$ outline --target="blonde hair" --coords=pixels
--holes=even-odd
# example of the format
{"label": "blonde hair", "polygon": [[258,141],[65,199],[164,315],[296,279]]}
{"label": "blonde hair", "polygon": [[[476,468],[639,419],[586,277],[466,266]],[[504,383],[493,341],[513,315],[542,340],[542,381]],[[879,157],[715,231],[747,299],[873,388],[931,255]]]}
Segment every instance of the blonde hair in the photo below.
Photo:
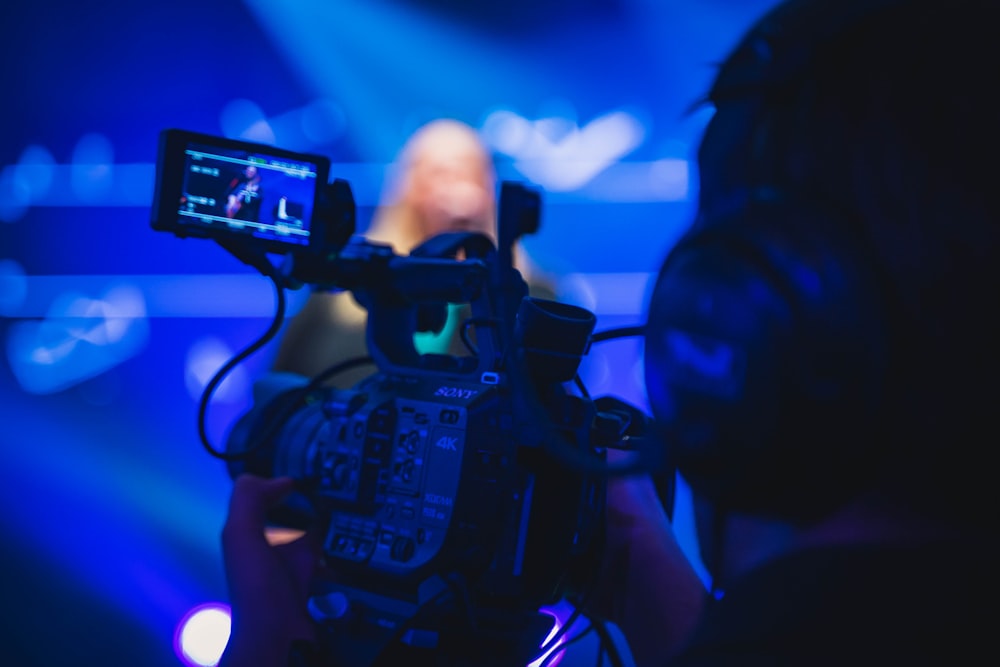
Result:
{"label": "blonde hair", "polygon": [[[469,170],[459,175],[483,188],[489,200],[484,215],[473,221],[475,229],[496,240],[495,200],[496,180],[490,152],[475,129],[459,120],[443,118],[431,121],[421,126],[410,136],[397,155],[386,176],[379,203],[374,212],[371,223],[363,235],[367,240],[390,244],[396,253],[404,255],[433,235],[429,223],[423,215],[418,204],[419,191],[416,176],[420,168],[430,162],[444,162],[463,155],[470,159],[462,163]],[[331,300],[333,309],[339,319],[355,326],[363,326],[368,313],[352,298],[342,296]]]}
{"label": "blonde hair", "polygon": [[429,237],[431,231],[417,204],[419,195],[416,175],[422,165],[464,154],[473,159],[468,163],[471,171],[462,176],[483,188],[489,198],[488,213],[474,221],[475,229],[496,239],[495,201],[496,179],[490,152],[475,129],[464,123],[451,119],[436,119],[422,126],[412,134],[399,153],[384,184],[380,203],[364,236],[368,239],[391,244],[397,253],[406,254]]}

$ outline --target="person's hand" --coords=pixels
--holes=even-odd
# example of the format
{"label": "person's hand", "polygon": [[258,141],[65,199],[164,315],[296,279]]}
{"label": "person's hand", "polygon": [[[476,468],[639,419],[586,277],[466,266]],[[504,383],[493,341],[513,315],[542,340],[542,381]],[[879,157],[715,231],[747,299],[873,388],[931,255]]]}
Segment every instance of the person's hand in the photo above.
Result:
{"label": "person's hand", "polygon": [[[630,596],[626,583],[630,578],[633,561],[648,551],[654,559],[659,548],[669,548],[674,541],[672,529],[665,510],[657,494],[652,479],[647,475],[623,476],[610,477],[607,486],[606,515],[606,542],[602,560],[602,573],[599,580],[595,610],[611,620],[620,623],[624,605]],[[609,460],[615,458],[616,451],[610,450]]]}
{"label": "person's hand", "polygon": [[[652,479],[649,475],[610,478],[607,490],[607,542],[593,610],[614,623],[625,633],[637,664],[657,664],[662,662],[681,646],[692,630],[707,598],[707,592],[696,571],[681,549]],[[609,450],[609,460],[614,460],[621,452]]]}
{"label": "person's hand", "polygon": [[232,611],[232,633],[220,667],[287,665],[290,643],[297,640],[315,641],[315,628],[307,610],[309,584],[319,565],[319,547],[310,533],[284,544],[271,545],[265,532],[267,511],[275,507],[293,490],[294,482],[289,478],[265,479],[244,473],[236,479],[230,501],[228,516],[222,532],[222,552]]}

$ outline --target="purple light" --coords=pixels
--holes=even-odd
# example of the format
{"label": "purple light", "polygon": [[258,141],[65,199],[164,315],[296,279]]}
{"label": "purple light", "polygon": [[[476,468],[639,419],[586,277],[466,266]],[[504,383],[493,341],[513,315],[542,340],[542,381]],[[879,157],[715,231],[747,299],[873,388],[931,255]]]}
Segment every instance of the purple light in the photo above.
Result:
{"label": "purple light", "polygon": [[174,640],[174,650],[184,664],[190,667],[210,667],[217,665],[228,642],[231,628],[231,614],[230,607],[221,603],[208,603],[197,606],[187,613],[177,625]]}
{"label": "purple light", "polygon": [[[545,607],[539,611],[553,617],[555,622],[552,629],[543,643],[543,645],[548,643],[562,628],[572,610],[571,607],[568,612],[565,607],[561,606]],[[564,633],[556,643],[537,659],[529,664],[527,667],[539,667],[551,653],[559,648],[566,641],[568,633]],[[563,654],[559,653],[551,662],[547,667],[555,667],[561,662]]]}

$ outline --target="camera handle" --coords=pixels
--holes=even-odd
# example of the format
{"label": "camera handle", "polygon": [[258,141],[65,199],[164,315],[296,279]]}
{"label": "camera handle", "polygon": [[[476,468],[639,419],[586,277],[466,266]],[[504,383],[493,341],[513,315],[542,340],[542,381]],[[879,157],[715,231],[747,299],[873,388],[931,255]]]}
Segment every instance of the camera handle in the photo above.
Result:
{"label": "camera handle", "polygon": [[[408,369],[443,370],[461,374],[480,375],[495,370],[500,347],[499,331],[488,327],[481,332],[479,354],[469,364],[459,357],[451,358],[447,367],[428,368],[416,348],[412,334],[420,329],[420,321],[444,318],[426,317],[428,309],[444,309],[447,303],[470,303],[474,318],[489,320],[494,318],[491,295],[489,263],[496,254],[491,241],[481,233],[445,233],[432,238],[417,248],[408,256],[398,256],[389,252],[372,261],[371,252],[385,252],[366,242],[346,246],[337,264],[344,269],[357,255],[360,269],[356,276],[340,282],[368,312],[367,338],[369,352],[382,372],[400,372]],[[446,359],[441,355],[433,355],[435,364],[442,364]],[[454,259],[461,249],[467,259],[458,262]]]}

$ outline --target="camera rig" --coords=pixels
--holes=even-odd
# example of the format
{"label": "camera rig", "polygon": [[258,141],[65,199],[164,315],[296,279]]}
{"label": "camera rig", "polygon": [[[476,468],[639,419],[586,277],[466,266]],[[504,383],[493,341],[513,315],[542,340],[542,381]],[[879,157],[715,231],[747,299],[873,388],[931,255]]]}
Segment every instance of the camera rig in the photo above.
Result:
{"label": "camera rig", "polygon": [[[231,226],[191,204],[189,180],[178,174],[180,164],[201,175],[211,168],[189,156],[213,145],[221,156],[268,152],[282,168],[320,162],[315,156],[286,153],[272,148],[181,132],[187,160],[181,159],[176,130],[163,133],[152,228],[212,239],[275,282],[279,310],[270,331],[220,369],[203,393],[199,418],[201,439],[210,454],[226,461],[232,478],[244,473],[295,478],[298,491],[271,516],[273,523],[322,534],[324,568],[311,593],[310,611],[321,631],[320,653],[336,664],[379,665],[414,659],[437,665],[526,665],[553,648],[553,617],[538,610],[584,588],[600,568],[608,474],[662,468],[653,449],[636,447],[644,434],[644,414],[620,401],[567,390],[594,338],[595,315],[580,307],[531,297],[512,260],[514,242],[539,228],[540,196],[522,184],[501,183],[496,243],[479,233],[446,233],[428,240],[405,257],[355,234],[356,206],[347,181],[316,182],[309,243],[292,244],[247,232],[242,223]],[[254,404],[232,427],[223,452],[209,445],[204,414],[213,391],[232,367],[276,334],[284,317],[284,289],[349,290],[368,311],[367,343],[376,371],[349,390],[330,387],[326,381],[346,366],[342,364],[312,378],[271,372],[256,382]],[[469,303],[476,338],[468,356],[418,353],[413,333],[441,328],[448,303]],[[607,463],[607,448],[637,449],[638,455],[618,466]]]}

